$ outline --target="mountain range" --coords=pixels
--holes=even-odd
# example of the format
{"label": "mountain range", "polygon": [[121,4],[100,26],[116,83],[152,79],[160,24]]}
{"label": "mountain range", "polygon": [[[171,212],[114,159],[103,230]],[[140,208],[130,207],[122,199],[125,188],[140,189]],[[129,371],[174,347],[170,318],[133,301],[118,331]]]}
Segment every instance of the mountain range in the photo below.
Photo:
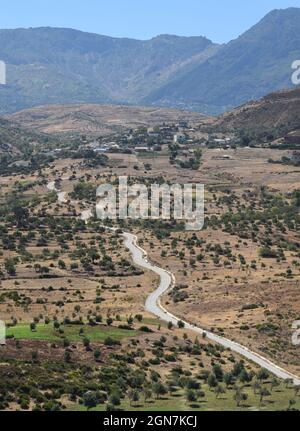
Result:
{"label": "mountain range", "polygon": [[146,41],[123,38],[115,38],[61,28],[37,28],[0,30],[0,59],[7,63],[7,85],[0,87],[0,114],[9,113],[39,105],[91,103],[104,104],[144,105],[180,108],[211,114],[217,114],[235,107],[251,99],[255,99],[275,90],[291,87],[292,62],[300,58],[300,8],[289,8],[282,10],[274,10],[264,17],[260,22],[238,38],[224,45],[219,45],[202,36],[196,37],[182,37],[170,35],[162,35]]}

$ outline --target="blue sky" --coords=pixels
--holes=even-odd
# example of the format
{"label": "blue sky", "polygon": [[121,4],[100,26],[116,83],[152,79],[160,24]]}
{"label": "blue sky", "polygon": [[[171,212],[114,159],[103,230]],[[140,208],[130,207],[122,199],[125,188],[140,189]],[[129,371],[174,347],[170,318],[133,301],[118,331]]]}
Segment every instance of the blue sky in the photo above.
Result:
{"label": "blue sky", "polygon": [[216,42],[226,42],[236,37],[253,25],[272,9],[280,9],[293,6],[300,7],[299,0],[247,0],[142,0],[11,0],[7,1],[0,0],[0,28],[32,27],[43,26],[69,27],[101,34],[119,37],[129,37],[143,39],[148,39],[159,34],[196,35],[204,35]]}

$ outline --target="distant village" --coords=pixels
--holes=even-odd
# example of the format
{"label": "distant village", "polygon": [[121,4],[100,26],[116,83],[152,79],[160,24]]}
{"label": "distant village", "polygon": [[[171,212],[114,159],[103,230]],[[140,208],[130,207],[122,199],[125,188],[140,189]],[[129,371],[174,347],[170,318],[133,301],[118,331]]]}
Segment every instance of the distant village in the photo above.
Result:
{"label": "distant village", "polygon": [[185,121],[181,121],[172,125],[164,124],[160,126],[145,128],[147,127],[141,127],[119,135],[107,137],[101,137],[88,142],[83,142],[81,148],[90,148],[96,153],[120,152],[133,153],[142,153],[161,152],[164,145],[184,146],[187,151],[191,149],[191,153],[195,149],[208,146],[217,146],[225,149],[230,148],[238,143],[234,136],[215,136],[211,137],[208,133],[205,133],[195,126]]}
{"label": "distant village", "polygon": [[[186,121],[180,121],[175,124],[163,124],[159,126],[151,127],[141,127],[134,129],[105,136],[90,138],[83,136],[75,140],[77,144],[74,148],[74,143],[67,148],[69,152],[77,153],[88,152],[96,157],[108,153],[133,154],[158,153],[162,151],[166,148],[179,152],[183,155],[193,157],[194,152],[206,148],[217,148],[225,151],[214,157],[217,159],[230,160],[233,156],[226,154],[226,150],[235,149],[239,146],[247,147],[250,143],[238,134],[212,131],[210,128],[205,129],[202,125],[192,124]],[[300,149],[300,131],[296,131],[286,135],[283,139],[276,141],[277,148],[290,149],[291,153],[286,162],[296,165],[300,165],[300,151],[298,151],[298,145]],[[44,154],[50,157],[59,158],[64,149],[58,148]],[[260,145],[270,145],[270,142],[265,142]]]}

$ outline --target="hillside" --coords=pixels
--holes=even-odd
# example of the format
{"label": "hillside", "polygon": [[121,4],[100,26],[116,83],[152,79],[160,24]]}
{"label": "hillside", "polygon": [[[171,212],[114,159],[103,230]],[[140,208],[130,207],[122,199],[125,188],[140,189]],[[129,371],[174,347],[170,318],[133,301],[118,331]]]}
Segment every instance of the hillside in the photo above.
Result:
{"label": "hillside", "polygon": [[18,153],[18,149],[15,145],[15,141],[20,139],[22,135],[18,135],[16,129],[13,129],[9,122],[0,118],[0,156],[6,154],[14,154]]}
{"label": "hillside", "polygon": [[175,123],[180,120],[184,120],[192,122],[197,122],[207,121],[207,118],[198,113],[168,109],[158,108],[132,107],[112,105],[105,105],[87,104],[85,105],[55,105],[43,106],[25,110],[9,115],[8,119],[24,128],[50,134],[73,133],[93,134],[104,135],[119,131],[127,130],[141,126],[150,127],[164,123]]}
{"label": "hillside", "polygon": [[164,86],[145,99],[145,103],[159,104],[164,106],[191,107],[202,112],[219,113],[240,105],[247,101],[259,98],[273,91],[291,87],[291,78],[292,72],[291,65],[293,61],[300,58],[300,8],[290,8],[289,9],[272,11],[257,24],[238,38],[229,43],[221,49],[211,58],[201,65],[194,68],[186,74]]}
{"label": "hillside", "polygon": [[46,135],[23,129],[14,123],[0,117],[0,156],[6,155],[11,156],[23,153],[24,155],[28,150],[31,144],[38,145],[39,144],[45,148],[47,146],[55,143],[55,139]]}
{"label": "hillside", "polygon": [[216,124],[223,128],[228,129],[266,130],[271,129],[274,131],[281,129],[285,132],[289,132],[299,128],[300,122],[300,88],[290,90],[272,93],[256,101],[250,102],[230,112],[225,114],[217,120]]}

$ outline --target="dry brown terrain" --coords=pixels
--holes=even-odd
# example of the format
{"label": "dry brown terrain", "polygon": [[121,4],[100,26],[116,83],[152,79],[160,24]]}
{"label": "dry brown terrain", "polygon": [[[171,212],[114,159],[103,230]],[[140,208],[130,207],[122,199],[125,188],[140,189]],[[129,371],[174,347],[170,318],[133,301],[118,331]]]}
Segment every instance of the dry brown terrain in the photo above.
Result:
{"label": "dry brown terrain", "polygon": [[48,105],[20,111],[6,117],[25,128],[45,133],[51,134],[72,133],[105,135],[128,130],[132,128],[143,127],[152,127],[163,123],[170,124],[176,123],[181,120],[200,123],[198,122],[209,121],[206,117],[199,113],[160,108],[155,107],[151,108],[121,106],[115,105],[105,105],[88,104],[84,105]]}
{"label": "dry brown terrain", "polygon": [[300,120],[300,88],[295,88],[295,89],[272,93],[257,101],[249,102],[234,110],[220,117],[216,124],[229,129],[235,128],[240,129],[275,129],[281,126],[285,127],[290,131],[298,127]]}

